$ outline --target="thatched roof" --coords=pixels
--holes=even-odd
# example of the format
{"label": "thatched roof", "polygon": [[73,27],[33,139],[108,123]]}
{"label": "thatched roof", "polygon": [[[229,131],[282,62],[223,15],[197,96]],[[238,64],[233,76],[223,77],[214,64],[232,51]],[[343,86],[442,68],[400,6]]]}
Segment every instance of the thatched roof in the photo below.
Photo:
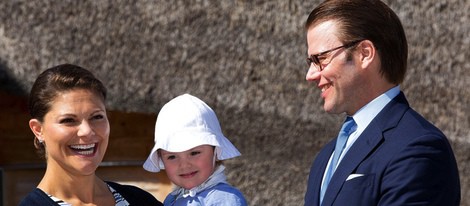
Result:
{"label": "thatched roof", "polygon": [[[46,68],[62,63],[74,63],[92,70],[109,88],[109,109],[145,113],[157,113],[162,105],[179,94],[190,93],[203,99],[216,111],[226,134],[243,153],[241,158],[228,162],[230,181],[244,192],[252,205],[302,205],[310,164],[319,148],[338,131],[341,117],[329,115],[323,111],[319,91],[304,80],[306,47],[303,25],[310,11],[320,1],[193,1],[176,0],[172,1],[138,1],[134,3],[102,1],[0,1],[0,89],[21,94],[27,94],[36,76]],[[470,59],[468,49],[470,45],[469,2],[457,0],[435,1],[388,1],[389,5],[397,12],[406,30],[410,50],[408,75],[402,87],[412,106],[445,132],[453,143],[459,163],[462,182],[462,200],[467,201],[470,197],[468,151],[470,142]]]}

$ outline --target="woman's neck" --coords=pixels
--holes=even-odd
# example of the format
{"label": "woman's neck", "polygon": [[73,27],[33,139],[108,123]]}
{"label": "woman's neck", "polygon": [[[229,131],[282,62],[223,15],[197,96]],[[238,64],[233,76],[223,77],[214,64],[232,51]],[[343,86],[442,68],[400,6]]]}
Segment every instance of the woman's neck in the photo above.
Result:
{"label": "woman's neck", "polygon": [[93,204],[102,203],[114,203],[114,198],[112,194],[109,190],[107,184],[96,176],[95,173],[88,175],[78,175],[72,174],[63,170],[56,170],[48,167],[44,176],[38,186],[38,188],[42,190],[48,194],[60,199],[73,205]]}

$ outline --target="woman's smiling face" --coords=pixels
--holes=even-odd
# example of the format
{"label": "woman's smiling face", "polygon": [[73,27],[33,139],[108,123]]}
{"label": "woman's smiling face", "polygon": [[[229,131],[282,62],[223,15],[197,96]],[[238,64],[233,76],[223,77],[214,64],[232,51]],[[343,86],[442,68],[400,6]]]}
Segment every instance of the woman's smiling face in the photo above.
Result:
{"label": "woman's smiling face", "polygon": [[72,175],[93,175],[96,169],[103,159],[108,143],[110,128],[106,113],[105,105],[101,97],[88,90],[82,89],[75,89],[58,94],[51,103],[50,109],[44,118],[43,123],[35,119],[30,121],[30,125],[33,131],[39,140],[43,141],[45,145],[48,168],[63,170]]}

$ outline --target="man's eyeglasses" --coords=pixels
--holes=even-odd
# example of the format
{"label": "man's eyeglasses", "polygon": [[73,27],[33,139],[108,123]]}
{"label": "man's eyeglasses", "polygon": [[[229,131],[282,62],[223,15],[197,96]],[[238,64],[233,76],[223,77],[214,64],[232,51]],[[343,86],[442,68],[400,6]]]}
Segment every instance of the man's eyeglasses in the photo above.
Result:
{"label": "man's eyeglasses", "polygon": [[[313,54],[306,58],[307,63],[309,67],[310,67],[312,63],[319,68],[319,71],[323,71],[322,64],[320,57],[325,55],[331,52],[342,48],[346,48],[346,49],[356,45],[358,43],[364,40],[357,40],[343,45],[326,51],[321,52],[317,54]],[[322,62],[327,64],[330,62]],[[324,59],[323,57],[322,59]]]}

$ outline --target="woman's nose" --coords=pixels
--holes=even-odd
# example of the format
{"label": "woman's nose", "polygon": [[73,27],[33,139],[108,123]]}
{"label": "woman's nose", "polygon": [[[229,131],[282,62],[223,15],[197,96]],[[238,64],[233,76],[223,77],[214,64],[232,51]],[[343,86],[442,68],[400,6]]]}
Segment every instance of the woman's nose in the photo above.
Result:
{"label": "woman's nose", "polygon": [[84,120],[83,120],[79,126],[79,129],[77,135],[81,137],[88,136],[90,136],[94,134],[93,128],[91,126],[88,121]]}

